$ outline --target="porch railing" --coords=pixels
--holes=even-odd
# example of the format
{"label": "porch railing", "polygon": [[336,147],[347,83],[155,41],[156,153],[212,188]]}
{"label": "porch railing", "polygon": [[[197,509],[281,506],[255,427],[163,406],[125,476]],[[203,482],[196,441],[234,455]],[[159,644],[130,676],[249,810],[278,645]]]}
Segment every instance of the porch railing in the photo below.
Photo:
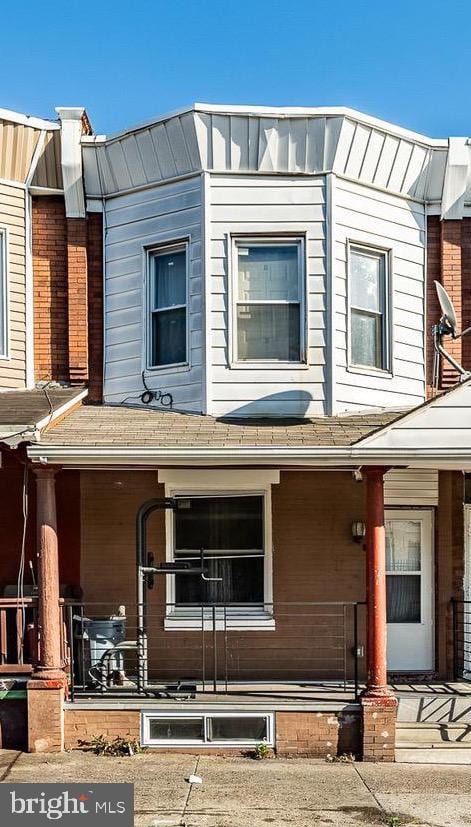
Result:
{"label": "porch railing", "polygon": [[335,686],[357,698],[364,654],[364,604],[355,602],[284,602],[244,605],[232,604],[164,604],[156,602],[152,595],[146,605],[127,605],[119,610],[115,604],[83,603],[66,606],[70,662],[70,697],[102,695],[166,697],[186,694],[192,685],[198,692],[249,693],[251,686],[277,688],[290,686]]}
{"label": "porch railing", "polygon": [[0,597],[0,674],[14,673],[13,674],[30,672],[37,658],[37,599],[33,597],[25,597],[20,599],[15,597]]}
{"label": "porch railing", "polygon": [[453,647],[453,672],[455,680],[462,680],[471,681],[471,601],[451,599]]}

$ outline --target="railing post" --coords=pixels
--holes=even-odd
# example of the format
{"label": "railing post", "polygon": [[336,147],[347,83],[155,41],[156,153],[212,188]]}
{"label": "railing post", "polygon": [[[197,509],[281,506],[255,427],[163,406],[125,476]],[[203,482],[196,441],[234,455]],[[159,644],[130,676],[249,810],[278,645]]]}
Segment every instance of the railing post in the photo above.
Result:
{"label": "railing post", "polygon": [[354,605],[354,626],[353,630],[354,638],[354,688],[355,700],[359,699],[358,698],[359,691],[358,676],[358,605],[356,602]]}
{"label": "railing post", "polygon": [[212,607],[213,639],[213,692],[217,694],[217,642],[216,619],[216,607],[214,603]]}
{"label": "railing post", "polygon": [[458,645],[458,629],[457,606],[456,598],[452,597],[450,603],[451,601],[452,628],[453,642],[452,646],[453,656],[453,664],[452,668],[453,674],[453,678],[455,681],[459,679],[458,658],[459,658]]}
{"label": "railing post", "polygon": [[73,605],[67,605],[67,620],[69,644],[70,660],[70,669],[69,682],[70,700],[73,702],[75,698],[75,654],[73,630]]}

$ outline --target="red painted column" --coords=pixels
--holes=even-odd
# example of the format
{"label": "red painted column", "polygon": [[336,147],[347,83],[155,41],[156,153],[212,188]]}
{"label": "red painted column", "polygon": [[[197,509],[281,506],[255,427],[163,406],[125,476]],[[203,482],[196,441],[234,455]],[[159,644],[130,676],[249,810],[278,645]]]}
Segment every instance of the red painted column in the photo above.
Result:
{"label": "red painted column", "polygon": [[368,697],[380,697],[392,695],[387,683],[387,661],[386,654],[387,632],[386,597],[386,567],[384,511],[384,473],[389,469],[380,467],[368,467],[364,469],[367,486],[367,642],[367,683],[364,695]]}
{"label": "red painted column", "polygon": [[51,680],[64,679],[65,675],[61,667],[61,620],[59,604],[59,580],[58,545],[55,488],[55,470],[50,468],[35,469],[37,493],[37,555],[38,601],[40,639],[40,661],[34,675],[34,680]]}

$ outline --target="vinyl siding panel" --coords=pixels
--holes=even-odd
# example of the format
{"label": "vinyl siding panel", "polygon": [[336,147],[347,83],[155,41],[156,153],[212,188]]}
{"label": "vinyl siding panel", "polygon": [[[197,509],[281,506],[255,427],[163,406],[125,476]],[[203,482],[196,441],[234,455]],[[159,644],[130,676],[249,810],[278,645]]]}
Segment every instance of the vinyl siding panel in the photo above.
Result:
{"label": "vinyl siding panel", "polygon": [[[425,396],[424,367],[425,333],[424,329],[425,253],[425,214],[422,205],[337,178],[335,193],[334,265],[335,352],[336,410],[359,410],[365,407],[404,407],[419,404]],[[349,241],[374,246],[391,251],[392,264],[390,314],[392,349],[392,370],[390,374],[350,370],[348,366],[348,308],[347,247]]]}
{"label": "vinyl siding panel", "polygon": [[25,274],[25,193],[23,189],[0,183],[0,228],[6,230],[7,241],[6,246],[6,267],[8,298],[7,314],[8,334],[8,358],[0,358],[0,389],[16,389],[25,387],[26,351],[25,305],[26,299]]}
{"label": "vinyl siding panel", "polygon": [[[209,320],[211,406],[210,412],[215,415],[250,416],[304,416],[324,413],[325,381],[326,268],[325,245],[326,230],[325,199],[325,180],[323,176],[306,179],[279,179],[263,176],[255,178],[212,175],[211,180],[209,213],[210,217],[209,260],[207,268],[209,283],[207,289],[210,300]],[[305,315],[306,321],[307,365],[263,368],[263,364],[248,367],[230,365],[230,338],[233,334],[230,277],[233,235],[265,234],[274,237],[291,232],[306,239],[306,258]],[[263,165],[268,168],[271,151],[269,125],[264,123]],[[278,165],[283,148],[278,139],[276,147]]]}
{"label": "vinyl siding panel", "polygon": [[150,388],[173,394],[173,408],[201,412],[203,407],[202,390],[202,335],[201,293],[202,285],[201,247],[201,183],[199,175],[183,181],[164,184],[146,190],[109,199],[106,206],[106,239],[105,246],[106,266],[105,289],[105,371],[104,394],[106,403],[117,404],[124,402],[140,404],[139,398],[143,390],[141,374],[145,364],[146,332],[147,284],[144,271],[145,249],[151,246],[168,243],[189,237],[188,287],[189,367],[173,369],[167,368],[146,370],[146,382]]}

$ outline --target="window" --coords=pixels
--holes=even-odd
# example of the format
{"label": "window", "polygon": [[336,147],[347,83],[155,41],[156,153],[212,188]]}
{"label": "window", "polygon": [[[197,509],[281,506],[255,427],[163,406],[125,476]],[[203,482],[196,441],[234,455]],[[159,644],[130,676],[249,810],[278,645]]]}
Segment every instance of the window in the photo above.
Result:
{"label": "window", "polygon": [[236,329],[235,344],[236,360],[241,361],[272,362],[300,362],[303,356],[302,335],[302,303],[303,285],[302,246],[301,241],[248,241],[238,240],[235,244],[235,325]]}
{"label": "window", "polygon": [[264,600],[264,496],[205,496],[185,498],[188,507],[176,511],[174,515],[175,560],[199,560],[201,548],[204,550],[207,577],[216,579],[203,580],[200,575],[175,575],[175,602],[179,607],[188,604],[262,604]]}
{"label": "window", "polygon": [[142,717],[142,745],[153,746],[163,745],[179,747],[183,745],[224,746],[254,746],[263,742],[273,747],[274,739],[273,713],[202,713],[193,715],[185,714],[159,713],[145,712]]}
{"label": "window", "polygon": [[7,344],[7,286],[6,263],[6,232],[0,229],[0,356],[4,357],[7,356],[8,345]]}
{"label": "window", "polygon": [[150,336],[149,363],[150,367],[161,367],[187,363],[187,244],[153,250],[149,252],[148,263],[150,290]]}
{"label": "window", "polygon": [[387,328],[388,264],[388,256],[387,252],[354,246],[350,246],[349,253],[350,336],[350,360],[352,365],[383,370],[389,370],[389,341]]}
{"label": "window", "polygon": [[421,521],[396,519],[386,522],[386,559],[387,581],[387,616],[388,623],[421,623]]}

